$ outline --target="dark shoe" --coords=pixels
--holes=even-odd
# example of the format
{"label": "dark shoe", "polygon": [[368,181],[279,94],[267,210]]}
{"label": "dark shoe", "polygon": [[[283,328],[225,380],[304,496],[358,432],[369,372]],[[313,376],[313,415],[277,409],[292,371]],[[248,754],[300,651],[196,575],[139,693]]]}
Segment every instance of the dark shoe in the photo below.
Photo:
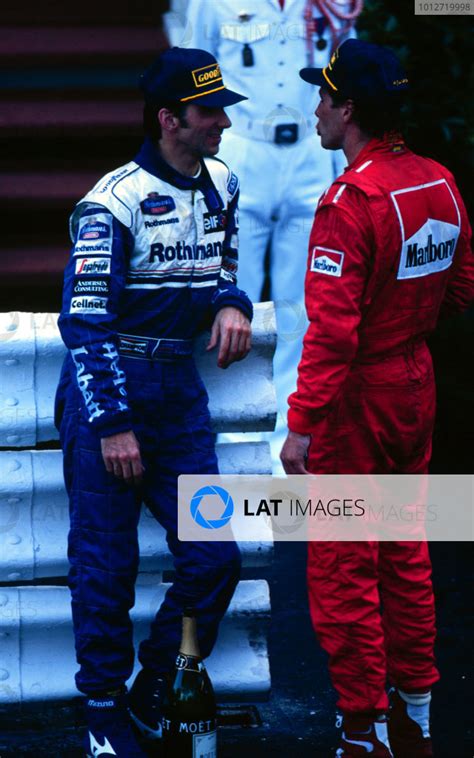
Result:
{"label": "dark shoe", "polygon": [[133,733],[130,717],[127,705],[127,698],[125,694],[116,696],[87,697],[85,705],[86,720],[88,729],[84,741],[86,755],[90,758],[113,756],[117,758],[146,758],[146,755],[140,747]]}
{"label": "dark shoe", "polygon": [[422,705],[411,705],[405,702],[396,689],[392,689],[389,694],[391,706],[388,724],[388,733],[393,752],[395,758],[432,758],[433,752],[429,726],[429,703]]}
{"label": "dark shoe", "polygon": [[369,754],[372,758],[392,758],[392,754],[387,733],[387,723],[384,716],[379,719],[371,723],[366,730],[353,729],[351,725],[342,720],[336,722],[336,726],[343,726],[340,745],[336,753],[336,758],[363,758]]}
{"label": "dark shoe", "polygon": [[166,677],[155,673],[147,669],[142,669],[138,674],[130,690],[129,697],[131,716],[135,724],[143,736],[152,740],[156,740],[162,738],[162,705],[168,684]]}

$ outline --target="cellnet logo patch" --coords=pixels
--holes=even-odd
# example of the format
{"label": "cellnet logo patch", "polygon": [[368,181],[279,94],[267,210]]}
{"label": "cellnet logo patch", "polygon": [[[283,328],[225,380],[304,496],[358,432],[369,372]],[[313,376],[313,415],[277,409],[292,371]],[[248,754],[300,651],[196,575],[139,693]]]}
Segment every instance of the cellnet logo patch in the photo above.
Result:
{"label": "cellnet logo patch", "polygon": [[96,313],[103,314],[107,313],[106,307],[108,300],[107,298],[103,298],[90,296],[83,296],[81,297],[73,297],[71,300],[70,309],[70,313],[80,312],[87,313]]}
{"label": "cellnet logo patch", "polygon": [[[223,487],[215,486],[205,486],[196,491],[190,502],[190,509],[192,517],[197,524],[206,529],[218,529],[228,524],[234,512],[234,505],[232,497]],[[221,516],[211,518],[211,510],[213,517],[217,505]]]}
{"label": "cellnet logo patch", "polygon": [[341,251],[332,250],[324,247],[316,246],[313,250],[311,265],[311,271],[315,273],[324,274],[337,277],[341,277],[344,257],[344,253]]}

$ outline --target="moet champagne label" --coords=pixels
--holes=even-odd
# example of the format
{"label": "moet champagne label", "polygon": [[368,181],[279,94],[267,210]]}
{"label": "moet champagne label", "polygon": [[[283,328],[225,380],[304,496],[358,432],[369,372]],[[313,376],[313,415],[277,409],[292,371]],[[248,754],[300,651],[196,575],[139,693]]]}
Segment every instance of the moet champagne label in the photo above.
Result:
{"label": "moet champagne label", "polygon": [[216,744],[216,731],[205,734],[195,734],[193,737],[193,758],[216,758],[217,753]]}

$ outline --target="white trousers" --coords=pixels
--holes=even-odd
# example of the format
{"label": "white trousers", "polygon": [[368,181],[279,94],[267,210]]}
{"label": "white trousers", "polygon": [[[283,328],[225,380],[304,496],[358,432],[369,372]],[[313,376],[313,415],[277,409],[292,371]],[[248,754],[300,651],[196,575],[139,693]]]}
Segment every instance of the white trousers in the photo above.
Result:
{"label": "white trousers", "polygon": [[270,245],[270,295],[275,304],[277,323],[277,347],[274,359],[274,374],[278,407],[278,414],[275,432],[263,437],[270,440],[274,475],[282,472],[279,456],[287,431],[287,398],[296,388],[297,367],[301,356],[303,337],[308,325],[304,304],[304,282],[307,264],[308,242],[317,202],[323,191],[330,185],[344,163],[343,155],[321,149],[319,138],[315,133],[292,145],[281,145],[242,137],[229,131],[225,133],[219,155],[239,177],[241,186],[239,208],[239,257],[238,286],[245,290],[254,303],[260,301],[264,277],[264,265],[266,250]]}

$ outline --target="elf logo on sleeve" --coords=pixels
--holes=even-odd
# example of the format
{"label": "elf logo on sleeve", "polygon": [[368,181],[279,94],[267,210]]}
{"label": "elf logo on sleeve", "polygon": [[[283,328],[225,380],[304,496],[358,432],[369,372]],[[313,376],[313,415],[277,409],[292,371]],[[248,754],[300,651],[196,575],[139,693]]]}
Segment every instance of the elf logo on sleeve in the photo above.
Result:
{"label": "elf logo on sleeve", "polygon": [[315,273],[324,274],[341,278],[344,256],[343,252],[319,246],[315,246],[313,250],[310,270]]}

